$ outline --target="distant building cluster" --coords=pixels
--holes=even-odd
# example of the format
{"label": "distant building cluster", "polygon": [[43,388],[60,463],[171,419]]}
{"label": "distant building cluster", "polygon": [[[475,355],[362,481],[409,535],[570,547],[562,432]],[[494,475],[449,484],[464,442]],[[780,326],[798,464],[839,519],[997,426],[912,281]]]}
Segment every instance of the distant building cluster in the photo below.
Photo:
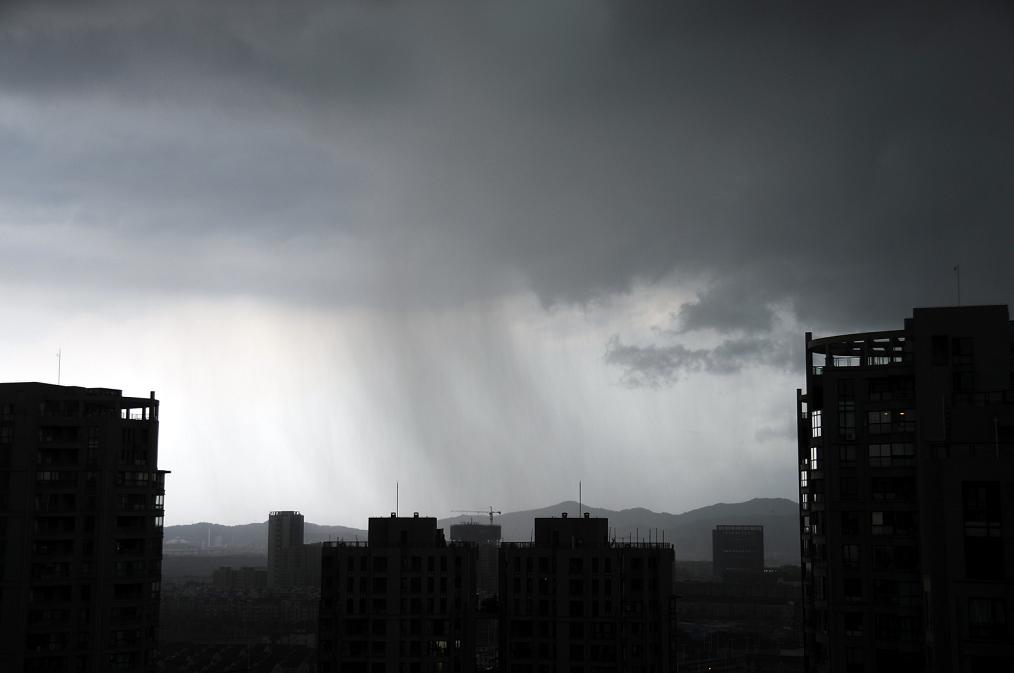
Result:
{"label": "distant building cluster", "polygon": [[263,590],[268,588],[268,573],[264,568],[248,567],[235,568],[231,567],[220,567],[212,573],[212,584],[215,588],[233,590]]}

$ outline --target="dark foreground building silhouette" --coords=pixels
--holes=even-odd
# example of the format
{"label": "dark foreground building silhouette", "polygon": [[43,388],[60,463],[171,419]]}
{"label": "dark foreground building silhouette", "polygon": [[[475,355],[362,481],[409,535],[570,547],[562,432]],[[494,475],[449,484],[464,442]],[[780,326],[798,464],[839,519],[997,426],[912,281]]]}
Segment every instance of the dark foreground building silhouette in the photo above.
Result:
{"label": "dark foreground building silhouette", "polygon": [[1005,305],[916,309],[902,329],[815,339],[806,334],[806,392],[797,390],[806,671],[837,672],[949,671],[986,672],[1012,671],[1014,648],[1010,622],[1014,606],[1014,330]]}
{"label": "dark foreground building silhouette", "polygon": [[471,543],[447,542],[433,517],[398,517],[392,514],[391,518],[369,518],[368,542],[326,542],[322,550],[322,578],[318,636],[320,673],[352,672],[373,673],[456,671],[475,671],[475,640],[477,546]]}
{"label": "dark foreground building silhouette", "polygon": [[[668,673],[675,670],[675,604],[673,594],[674,550],[672,544],[609,541],[607,519],[577,518],[536,518],[533,543],[500,543],[495,567],[489,573],[481,557],[499,537],[499,527],[457,529],[455,534],[470,540],[446,542],[434,518],[392,518],[370,518],[368,542],[328,542],[323,547],[319,629],[319,672],[324,673],[354,672],[415,673],[492,670],[514,673],[597,672]],[[483,623],[495,620],[499,647],[486,650]]]}
{"label": "dark foreground building silhouette", "polygon": [[158,402],[155,398],[124,398],[119,390],[60,386],[37,383],[0,383],[0,671],[91,672],[153,670],[159,612],[165,471],[157,470]]}
{"label": "dark foreground building silhouette", "polygon": [[676,616],[673,582],[674,549],[672,544],[639,541],[615,542],[608,540],[608,519],[590,518],[587,514],[582,518],[535,518],[534,543],[502,543],[500,557],[501,614],[500,649],[501,670],[510,673],[549,673],[557,671],[595,673],[623,671],[634,673],[668,673],[676,670]]}

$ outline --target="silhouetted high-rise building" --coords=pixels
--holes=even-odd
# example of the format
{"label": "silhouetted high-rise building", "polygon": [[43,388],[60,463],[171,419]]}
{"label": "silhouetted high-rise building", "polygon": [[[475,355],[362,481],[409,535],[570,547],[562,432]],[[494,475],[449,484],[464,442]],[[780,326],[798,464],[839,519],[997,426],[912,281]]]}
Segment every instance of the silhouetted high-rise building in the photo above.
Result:
{"label": "silhouetted high-rise building", "polygon": [[674,553],[672,544],[637,541],[612,543],[608,538],[608,519],[605,518],[535,518],[534,543],[502,543],[500,558],[500,670],[510,673],[548,673],[558,671],[612,672],[617,671],[675,671],[675,600],[672,592]]}
{"label": "silhouetted high-rise building", "polygon": [[392,517],[369,519],[368,542],[328,542],[323,544],[321,597],[319,617],[319,672],[324,673],[390,671],[475,671],[476,547],[473,543],[447,543],[434,517]]}
{"label": "silhouetted high-rise building", "polygon": [[806,670],[831,672],[946,671],[1010,671],[1014,665],[1014,639],[1010,617],[1014,612],[1014,330],[1005,305],[916,309],[902,329],[819,338],[806,334],[806,392],[798,391],[799,462]]}
{"label": "silhouetted high-rise building", "polygon": [[158,401],[154,398],[123,397],[120,390],[61,386],[37,383],[0,383],[0,670],[61,672],[152,671],[157,638],[160,592],[165,471],[158,471]]}
{"label": "silhouetted high-rise building", "polygon": [[299,559],[292,550],[297,548],[301,553],[304,537],[304,518],[301,513],[294,511],[274,511],[269,514],[268,531],[268,552],[267,557],[268,583],[270,587],[288,587],[297,584],[295,577]]}

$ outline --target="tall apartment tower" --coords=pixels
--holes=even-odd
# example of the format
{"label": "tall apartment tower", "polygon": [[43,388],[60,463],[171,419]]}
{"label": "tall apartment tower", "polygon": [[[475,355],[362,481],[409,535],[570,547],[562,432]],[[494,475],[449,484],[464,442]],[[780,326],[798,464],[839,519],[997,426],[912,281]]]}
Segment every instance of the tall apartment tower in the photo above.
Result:
{"label": "tall apartment tower", "polygon": [[764,569],[764,530],[762,525],[719,525],[712,531],[713,543],[713,576],[715,580],[724,582],[755,581],[762,577]]}
{"label": "tall apartment tower", "polygon": [[322,573],[318,636],[318,670],[322,673],[345,673],[461,671],[467,673],[475,671],[476,574],[477,556],[475,544],[445,541],[442,529],[437,529],[435,517],[392,517],[369,519],[368,542],[326,542],[322,550]]}
{"label": "tall apartment tower", "polygon": [[501,538],[501,526],[497,525],[470,522],[450,526],[451,542],[473,543],[476,547],[477,562],[476,575],[476,597],[478,604],[475,629],[476,633],[476,670],[485,671],[498,670],[498,604],[499,582],[499,546]]}
{"label": "tall apartment tower", "polygon": [[153,671],[159,613],[165,472],[158,470],[158,403],[153,392],[149,398],[124,397],[119,390],[60,386],[37,383],[0,383],[0,671],[43,671],[56,673],[122,671]]}
{"label": "tall apartment tower", "polygon": [[824,672],[953,671],[958,672],[1011,671],[1014,666],[1014,441],[1014,328],[1005,305],[916,309],[900,330],[854,334],[815,339],[806,334],[806,391],[797,391],[802,558],[806,670]]}
{"label": "tall apartment tower", "polygon": [[268,530],[268,549],[267,562],[269,587],[284,587],[293,585],[293,554],[290,550],[302,547],[304,538],[304,518],[301,513],[294,511],[274,511],[269,513]]}
{"label": "tall apartment tower", "polygon": [[653,671],[662,673],[676,670],[675,634],[676,620],[673,580],[674,550],[672,544],[649,542],[611,542],[608,538],[608,519],[590,518],[587,514],[582,518],[535,518],[534,543],[502,543],[500,549],[501,586],[500,669],[506,673]]}

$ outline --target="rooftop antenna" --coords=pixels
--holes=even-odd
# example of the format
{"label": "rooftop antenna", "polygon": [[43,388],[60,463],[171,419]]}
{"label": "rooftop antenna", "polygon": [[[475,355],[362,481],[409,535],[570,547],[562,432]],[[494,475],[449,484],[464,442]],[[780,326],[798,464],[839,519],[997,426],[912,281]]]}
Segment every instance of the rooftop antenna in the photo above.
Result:
{"label": "rooftop antenna", "polygon": [[954,265],[953,269],[955,273],[956,280],[957,300],[957,305],[961,307],[961,298],[960,275],[960,265]]}
{"label": "rooftop antenna", "polygon": [[398,481],[396,481],[396,516],[400,516],[400,486]]}
{"label": "rooftop antenna", "polygon": [[57,385],[60,385],[61,379],[62,357],[62,348],[58,348],[58,353],[57,351],[56,357],[58,361],[58,374]]}
{"label": "rooftop antenna", "polygon": [[579,481],[579,518],[583,517],[582,516],[582,483],[583,482]]}

